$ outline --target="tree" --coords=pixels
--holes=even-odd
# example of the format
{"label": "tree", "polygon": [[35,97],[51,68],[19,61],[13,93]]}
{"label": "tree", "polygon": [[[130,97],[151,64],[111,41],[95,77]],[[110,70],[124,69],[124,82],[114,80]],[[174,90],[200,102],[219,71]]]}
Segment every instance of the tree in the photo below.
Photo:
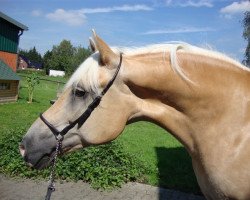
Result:
{"label": "tree", "polygon": [[244,58],[243,62],[246,66],[250,67],[250,13],[248,10],[246,13],[245,11],[245,16],[243,20],[243,28],[244,26],[243,36],[248,43],[245,51],[245,60]]}
{"label": "tree", "polygon": [[32,103],[33,99],[33,95],[36,84],[37,86],[40,83],[39,78],[35,73],[33,73],[26,78],[28,90],[29,101],[27,102]]}
{"label": "tree", "polygon": [[73,73],[78,66],[90,55],[90,51],[89,50],[82,47],[73,47],[73,46],[70,41],[66,40],[63,40],[59,45],[55,46],[53,46],[52,51],[47,51],[44,56],[44,63],[46,70],[52,69],[65,71],[65,73],[69,75]]}
{"label": "tree", "polygon": [[20,55],[24,55],[22,56],[28,57],[28,51],[23,49],[19,49],[18,54]]}
{"label": "tree", "polygon": [[73,58],[73,71],[71,72],[75,71],[75,70],[84,60],[90,56],[91,52],[89,49],[86,49],[80,46],[75,49],[75,54]]}
{"label": "tree", "polygon": [[52,69],[65,71],[68,75],[70,73],[73,63],[73,57],[75,49],[74,48],[70,41],[66,40],[64,40],[57,46],[53,46],[51,58],[49,60],[49,68]]}
{"label": "tree", "polygon": [[43,59],[42,61],[42,57],[40,53],[38,53],[35,47],[35,45],[33,48],[29,50],[28,55],[29,57],[28,58],[33,62],[42,63]]}
{"label": "tree", "polygon": [[50,64],[50,60],[52,57],[52,51],[49,51],[49,50],[44,54],[43,58],[43,62],[44,68],[46,72],[46,74],[49,74],[50,66],[51,68]]}

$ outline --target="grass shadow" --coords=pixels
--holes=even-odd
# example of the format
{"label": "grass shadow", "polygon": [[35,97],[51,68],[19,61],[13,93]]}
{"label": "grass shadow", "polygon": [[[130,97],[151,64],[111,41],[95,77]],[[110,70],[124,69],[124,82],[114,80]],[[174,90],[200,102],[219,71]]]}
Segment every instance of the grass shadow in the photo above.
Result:
{"label": "grass shadow", "polygon": [[[36,103],[40,103],[42,102],[36,99],[33,99],[32,102]],[[48,103],[49,105],[49,102]]]}
{"label": "grass shadow", "polygon": [[[184,147],[171,148],[157,147],[155,149],[157,155],[158,163],[158,172],[159,174],[158,185],[165,188],[179,190],[185,192],[190,192],[196,194],[201,194],[192,166],[191,159]],[[164,195],[160,190],[159,192],[159,199],[164,199],[162,195]]]}

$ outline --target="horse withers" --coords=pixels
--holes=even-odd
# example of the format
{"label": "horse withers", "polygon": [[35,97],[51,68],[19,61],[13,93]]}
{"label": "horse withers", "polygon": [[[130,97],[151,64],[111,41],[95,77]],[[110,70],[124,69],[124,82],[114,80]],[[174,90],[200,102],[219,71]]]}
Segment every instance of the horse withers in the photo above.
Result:
{"label": "horse withers", "polygon": [[[92,45],[93,54],[83,62],[69,80],[61,96],[42,116],[57,130],[62,130],[66,127],[71,126],[64,136],[62,147],[63,153],[68,152],[94,144],[101,144],[116,139],[128,123],[141,120],[154,122],[167,130],[184,145],[192,159],[194,171],[201,189],[207,199],[222,200],[227,199],[250,200],[250,94],[248,86],[250,85],[250,71],[239,63],[219,53],[206,50],[184,43],[155,45],[134,49],[124,49],[111,48],[99,37],[94,32]],[[55,137],[50,128],[39,117],[32,125],[24,137],[20,146],[20,151],[26,162],[35,168],[41,169],[49,165],[54,154],[56,143]],[[83,114],[96,97],[102,97],[96,107],[85,122],[81,124],[77,123],[70,125]],[[111,80],[115,73],[118,73],[106,94],[102,95],[103,90]],[[116,69],[120,63],[120,70]],[[122,52],[122,62],[120,54]]]}

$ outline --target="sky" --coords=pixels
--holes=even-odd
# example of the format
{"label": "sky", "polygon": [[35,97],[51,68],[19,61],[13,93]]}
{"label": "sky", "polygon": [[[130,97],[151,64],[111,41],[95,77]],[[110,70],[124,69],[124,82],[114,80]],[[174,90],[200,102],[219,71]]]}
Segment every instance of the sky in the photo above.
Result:
{"label": "sky", "polygon": [[112,46],[139,47],[141,46],[172,41],[183,41],[201,47],[209,48],[224,53],[237,60],[242,61],[247,43],[242,36],[243,29],[242,22],[245,11],[250,11],[250,0],[237,1],[233,0],[25,0],[0,0],[0,11],[29,27],[29,30],[24,32],[21,37],[19,47],[27,50],[35,46],[39,53],[44,54],[47,50],[51,50],[53,45],[57,45],[64,39],[70,40],[74,46],[82,46],[86,48],[90,45],[88,41],[92,34],[90,30],[95,29],[96,33],[106,42]]}

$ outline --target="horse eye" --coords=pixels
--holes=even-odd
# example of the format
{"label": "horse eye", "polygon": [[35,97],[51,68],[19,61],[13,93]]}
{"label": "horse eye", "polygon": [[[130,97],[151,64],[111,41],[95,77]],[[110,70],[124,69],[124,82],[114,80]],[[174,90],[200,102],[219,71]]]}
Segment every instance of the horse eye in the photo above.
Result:
{"label": "horse eye", "polygon": [[87,93],[83,90],[76,89],[74,93],[76,95],[74,96],[81,97],[82,97]]}

